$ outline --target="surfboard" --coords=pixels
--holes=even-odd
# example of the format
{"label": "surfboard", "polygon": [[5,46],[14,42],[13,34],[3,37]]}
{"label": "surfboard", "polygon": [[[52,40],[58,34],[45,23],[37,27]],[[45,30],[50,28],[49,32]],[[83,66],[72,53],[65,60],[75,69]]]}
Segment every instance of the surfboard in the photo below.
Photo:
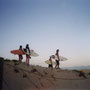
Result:
{"label": "surfboard", "polygon": [[[13,54],[18,55],[25,55],[25,52],[22,50],[17,49],[19,50],[15,50],[9,51]],[[39,56],[34,50],[30,50],[31,54],[31,56],[35,57]]]}
{"label": "surfboard", "polygon": [[17,49],[19,50],[15,50],[9,51],[13,54],[22,55],[24,55],[24,54],[23,50],[21,50]]}
{"label": "surfboard", "polygon": [[[65,57],[61,56],[58,57],[60,57],[60,61],[64,61],[69,60]],[[55,59],[55,55],[51,55],[51,58],[54,59]]]}
{"label": "surfboard", "polygon": [[[45,61],[46,64],[50,64],[50,61],[48,60]],[[54,61],[51,62],[53,63],[51,64],[56,65],[56,62]]]}
{"label": "surfboard", "polygon": [[31,54],[31,56],[32,56],[36,57],[40,55],[38,54],[33,50],[30,50]]}

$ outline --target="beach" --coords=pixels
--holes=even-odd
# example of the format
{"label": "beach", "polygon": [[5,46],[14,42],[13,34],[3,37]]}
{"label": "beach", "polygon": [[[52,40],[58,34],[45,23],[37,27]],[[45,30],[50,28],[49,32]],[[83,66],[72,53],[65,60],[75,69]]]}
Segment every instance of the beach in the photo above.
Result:
{"label": "beach", "polygon": [[3,81],[2,90],[83,90],[81,89],[86,90],[90,90],[90,76],[89,74],[90,70],[84,70],[80,71],[76,70],[58,69],[53,69],[53,70],[46,67],[42,67],[37,65],[36,66],[32,65],[27,65],[25,62],[21,63],[20,63],[16,60],[11,61],[7,60],[4,60],[3,71]]}

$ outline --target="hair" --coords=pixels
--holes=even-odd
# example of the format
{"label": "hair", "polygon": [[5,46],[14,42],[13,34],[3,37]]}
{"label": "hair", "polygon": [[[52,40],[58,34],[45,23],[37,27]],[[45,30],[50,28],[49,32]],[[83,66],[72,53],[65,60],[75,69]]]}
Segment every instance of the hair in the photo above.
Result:
{"label": "hair", "polygon": [[26,48],[29,49],[29,44],[26,44]]}
{"label": "hair", "polygon": [[50,60],[52,59],[50,55],[49,61]]}
{"label": "hair", "polygon": [[22,49],[22,45],[21,44],[19,48]]}
{"label": "hair", "polygon": [[59,52],[59,49],[57,49],[56,52]]}

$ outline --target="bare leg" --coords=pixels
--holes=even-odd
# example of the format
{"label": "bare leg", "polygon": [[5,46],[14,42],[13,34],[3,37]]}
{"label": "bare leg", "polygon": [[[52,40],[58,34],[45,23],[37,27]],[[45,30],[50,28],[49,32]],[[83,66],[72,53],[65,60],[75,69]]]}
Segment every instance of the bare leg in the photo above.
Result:
{"label": "bare leg", "polygon": [[28,57],[28,62],[27,62],[29,65],[29,59]]}
{"label": "bare leg", "polygon": [[26,62],[29,66],[29,62],[30,56],[28,55],[26,55]]}
{"label": "bare leg", "polygon": [[26,54],[26,65],[28,62],[28,56]]}
{"label": "bare leg", "polygon": [[20,55],[19,56],[19,62],[22,62],[23,57]]}
{"label": "bare leg", "polygon": [[55,67],[56,69],[57,67],[57,63]]}

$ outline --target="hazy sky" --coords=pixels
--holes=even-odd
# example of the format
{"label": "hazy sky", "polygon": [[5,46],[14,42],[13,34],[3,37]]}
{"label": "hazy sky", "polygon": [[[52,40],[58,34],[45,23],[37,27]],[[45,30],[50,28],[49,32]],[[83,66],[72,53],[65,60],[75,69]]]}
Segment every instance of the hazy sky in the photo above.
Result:
{"label": "hazy sky", "polygon": [[[78,66],[85,65],[83,66],[90,65],[90,0],[0,0],[0,56],[7,58],[13,59],[19,57],[16,55],[12,55],[9,50],[18,49],[20,44],[21,45],[22,45],[24,48],[27,43],[29,44],[31,49],[35,50],[39,55],[39,57],[32,57],[31,62],[31,64],[35,64],[44,66],[48,66],[43,62],[48,59],[50,55],[55,54],[56,49],[59,48],[60,52],[60,55],[63,56],[67,57],[68,59],[67,61],[61,62],[61,66]],[[25,61],[25,57],[24,55],[24,59]]]}

